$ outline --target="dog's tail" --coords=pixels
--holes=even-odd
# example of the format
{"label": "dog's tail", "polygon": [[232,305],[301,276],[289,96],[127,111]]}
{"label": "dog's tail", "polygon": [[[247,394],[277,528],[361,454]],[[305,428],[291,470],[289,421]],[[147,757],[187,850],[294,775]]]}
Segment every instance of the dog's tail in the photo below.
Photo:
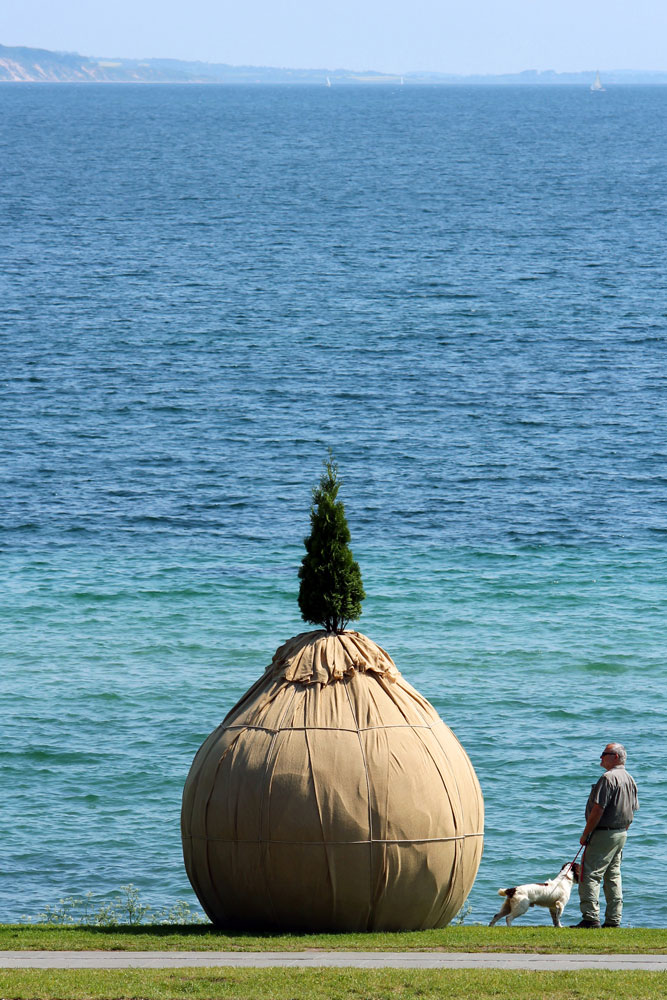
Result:
{"label": "dog's tail", "polygon": [[516,891],[516,887],[500,889],[498,891],[498,895],[509,897],[509,898],[513,897]]}

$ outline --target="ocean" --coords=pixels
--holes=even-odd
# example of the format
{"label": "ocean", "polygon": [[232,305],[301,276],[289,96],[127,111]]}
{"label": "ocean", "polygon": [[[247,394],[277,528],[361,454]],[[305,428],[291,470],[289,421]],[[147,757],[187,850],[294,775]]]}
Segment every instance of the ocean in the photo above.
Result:
{"label": "ocean", "polygon": [[[580,87],[277,87],[5,84],[0,87],[1,350],[0,677],[2,840],[1,921],[34,917],[62,898],[90,893],[101,904],[130,882],[153,907],[196,902],[183,869],[179,825],[181,789],[197,748],[289,636],[305,630],[295,598],[312,493],[330,446],[339,464],[352,543],[368,595],[357,628],[387,649],[406,678],[430,699],[467,749],[481,781],[487,811],[485,851],[465,921],[486,923],[495,911],[497,887],[550,878],[577,852],[584,807],[606,741],[623,741],[642,803],[625,847],[625,924],[667,927],[663,891],[666,780],[659,760],[666,735],[667,493],[667,198],[666,87],[614,87],[599,95]],[[548,912],[536,908],[521,922],[549,924]],[[579,919],[575,893],[564,922]]]}

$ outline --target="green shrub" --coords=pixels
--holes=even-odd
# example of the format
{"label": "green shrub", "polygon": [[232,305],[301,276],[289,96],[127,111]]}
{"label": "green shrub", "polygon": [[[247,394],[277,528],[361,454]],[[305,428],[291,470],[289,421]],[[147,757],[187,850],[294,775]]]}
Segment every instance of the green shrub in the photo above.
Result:
{"label": "green shrub", "polygon": [[318,487],[313,490],[313,500],[310,514],[311,534],[304,541],[306,552],[299,571],[300,585],[298,601],[304,621],[324,627],[328,632],[338,633],[344,631],[348,623],[359,618],[362,612],[361,603],[365,597],[360,570],[349,546],[350,536],[343,504],[337,497],[341,484],[338,474],[338,468],[330,454]]}

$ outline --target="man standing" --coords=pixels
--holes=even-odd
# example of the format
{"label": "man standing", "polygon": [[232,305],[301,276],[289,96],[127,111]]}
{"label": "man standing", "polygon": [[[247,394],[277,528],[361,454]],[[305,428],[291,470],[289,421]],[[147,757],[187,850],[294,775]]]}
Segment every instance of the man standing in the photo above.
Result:
{"label": "man standing", "polygon": [[579,885],[580,907],[583,919],[575,926],[581,928],[599,928],[599,892],[602,879],[606,904],[604,927],[616,927],[620,925],[622,909],[622,886],[620,866],[628,827],[632,823],[634,812],[639,808],[636,783],[625,769],[626,749],[619,743],[608,743],[601,755],[600,764],[606,771],[593,786],[586,807],[586,825],[579,843],[586,846],[582,860],[582,871]]}

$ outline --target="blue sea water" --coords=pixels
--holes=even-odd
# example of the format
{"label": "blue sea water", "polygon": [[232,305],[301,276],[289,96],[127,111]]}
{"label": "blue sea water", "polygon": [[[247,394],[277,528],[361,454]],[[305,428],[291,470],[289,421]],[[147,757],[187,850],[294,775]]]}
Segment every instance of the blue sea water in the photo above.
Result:
{"label": "blue sea water", "polygon": [[[404,675],[430,699],[467,748],[482,783],[487,813],[485,852],[466,921],[488,921],[498,886],[548,878],[577,852],[585,802],[606,740],[624,741],[642,801],[623,859],[627,924],[665,926],[665,677],[667,593],[667,157],[667,88],[617,87],[596,95],[583,88],[298,88],[28,85],[0,86],[1,365],[0,676],[2,843],[0,920],[36,914],[63,896],[93,892],[100,901],[131,881],[154,906],[194,899],[182,867],[179,830],[180,794],[198,745],[269,662],[279,643],[303,629],[295,598],[311,493],[329,445],[340,464],[352,542],[368,594],[359,628],[389,650]],[[525,923],[549,923],[547,911],[533,910]]]}

